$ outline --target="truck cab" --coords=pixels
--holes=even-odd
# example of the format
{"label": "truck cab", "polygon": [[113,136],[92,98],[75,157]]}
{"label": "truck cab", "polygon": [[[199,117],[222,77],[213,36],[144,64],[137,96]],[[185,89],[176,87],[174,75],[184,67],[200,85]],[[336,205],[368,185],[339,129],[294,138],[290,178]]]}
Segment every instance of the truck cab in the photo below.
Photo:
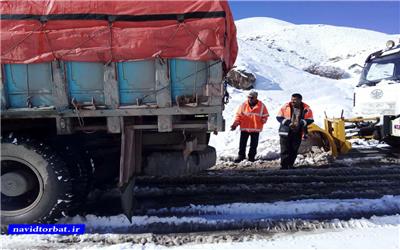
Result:
{"label": "truck cab", "polygon": [[388,41],[385,49],[373,53],[368,56],[364,65],[359,82],[355,89],[353,103],[353,111],[356,116],[367,117],[378,117],[377,122],[373,123],[369,123],[364,131],[369,131],[375,139],[381,140],[393,146],[400,147],[400,55],[400,43],[396,47],[394,41]]}

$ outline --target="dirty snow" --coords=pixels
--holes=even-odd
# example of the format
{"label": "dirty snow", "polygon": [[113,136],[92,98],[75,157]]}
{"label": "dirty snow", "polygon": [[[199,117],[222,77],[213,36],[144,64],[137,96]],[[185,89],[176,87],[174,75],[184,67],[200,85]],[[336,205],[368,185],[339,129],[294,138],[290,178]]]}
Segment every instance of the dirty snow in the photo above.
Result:
{"label": "dirty snow", "polygon": [[[80,216],[76,216],[71,218],[65,218],[59,221],[60,224],[78,224],[85,223],[87,231],[95,231],[97,228],[106,226],[110,228],[133,227],[138,227],[154,223],[161,223],[172,224],[177,226],[184,223],[194,223],[217,224],[222,221],[233,220],[258,219],[300,219],[316,217],[321,214],[356,214],[371,211],[392,213],[398,211],[400,214],[400,196],[385,196],[379,199],[332,199],[285,201],[270,203],[238,203],[219,205],[215,206],[209,205],[194,205],[186,207],[182,207],[154,210],[150,210],[148,214],[163,214],[170,212],[176,215],[181,215],[180,217],[174,216],[170,217],[148,216],[133,216],[132,225],[124,215],[101,217],[90,215],[84,217]],[[400,222],[395,220],[394,223]]]}

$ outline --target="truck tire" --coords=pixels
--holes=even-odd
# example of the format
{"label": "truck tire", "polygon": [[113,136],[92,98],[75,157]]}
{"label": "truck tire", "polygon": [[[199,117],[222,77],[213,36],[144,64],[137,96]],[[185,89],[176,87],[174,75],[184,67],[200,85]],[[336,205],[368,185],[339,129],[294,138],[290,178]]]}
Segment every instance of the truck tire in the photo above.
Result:
{"label": "truck tire", "polygon": [[147,156],[147,160],[144,169],[144,174],[151,176],[167,176],[171,177],[188,175],[195,174],[201,171],[209,168],[215,165],[216,161],[216,152],[214,147],[208,146],[205,150],[201,151],[195,151],[185,160],[181,151],[156,152],[151,154]]}
{"label": "truck tire", "polygon": [[72,191],[72,184],[69,171],[64,161],[46,145],[42,143],[38,143],[28,138],[10,136],[9,138],[2,138],[1,147],[1,225],[3,231],[10,224],[37,223],[50,223],[55,221],[66,213],[70,207],[73,196]]}
{"label": "truck tire", "polygon": [[216,163],[216,151],[214,147],[209,146],[208,145],[206,149],[202,151],[197,151],[193,153],[198,156],[199,162],[198,166],[200,171],[207,169],[215,165]]}
{"label": "truck tire", "polygon": [[391,147],[396,148],[399,150],[400,146],[400,139],[397,137],[390,137],[392,138],[387,138],[383,141],[386,143],[391,146]]}

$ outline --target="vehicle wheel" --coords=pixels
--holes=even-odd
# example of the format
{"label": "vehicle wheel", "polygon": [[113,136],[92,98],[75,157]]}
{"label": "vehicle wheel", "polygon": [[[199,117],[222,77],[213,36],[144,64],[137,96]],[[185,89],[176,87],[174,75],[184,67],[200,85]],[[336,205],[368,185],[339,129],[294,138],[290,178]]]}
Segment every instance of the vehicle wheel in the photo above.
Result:
{"label": "vehicle wheel", "polygon": [[205,150],[201,151],[194,152],[195,155],[196,153],[199,160],[198,167],[198,171],[200,171],[213,167],[216,163],[216,151],[214,147],[208,146],[207,147]]}
{"label": "vehicle wheel", "polygon": [[385,140],[383,141],[392,147],[395,148],[399,149],[400,147],[400,140],[397,136],[397,138],[393,137],[394,138],[388,138]]}
{"label": "vehicle wheel", "polygon": [[35,223],[50,223],[65,215],[69,208],[73,197],[72,190],[72,185],[70,174],[64,161],[45,144],[35,142],[28,138],[18,137],[2,139],[1,146],[1,220],[2,228],[10,224]]}

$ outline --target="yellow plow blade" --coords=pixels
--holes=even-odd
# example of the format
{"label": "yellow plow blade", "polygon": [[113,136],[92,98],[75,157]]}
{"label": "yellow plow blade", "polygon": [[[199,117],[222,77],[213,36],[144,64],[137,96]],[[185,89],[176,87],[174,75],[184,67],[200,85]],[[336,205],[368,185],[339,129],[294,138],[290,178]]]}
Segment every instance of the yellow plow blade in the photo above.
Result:
{"label": "yellow plow blade", "polygon": [[340,118],[326,118],[324,121],[324,129],[315,124],[308,125],[308,133],[315,138],[315,134],[325,142],[320,142],[324,147],[326,151],[331,151],[332,156],[335,157],[339,156],[341,154],[345,154],[349,152],[352,148],[351,143],[347,140],[352,139],[360,138],[365,139],[371,139],[374,137],[371,135],[362,135],[359,124],[364,123],[371,123],[371,124],[379,122],[379,117],[367,118],[357,117],[359,118],[352,118],[348,119]]}

